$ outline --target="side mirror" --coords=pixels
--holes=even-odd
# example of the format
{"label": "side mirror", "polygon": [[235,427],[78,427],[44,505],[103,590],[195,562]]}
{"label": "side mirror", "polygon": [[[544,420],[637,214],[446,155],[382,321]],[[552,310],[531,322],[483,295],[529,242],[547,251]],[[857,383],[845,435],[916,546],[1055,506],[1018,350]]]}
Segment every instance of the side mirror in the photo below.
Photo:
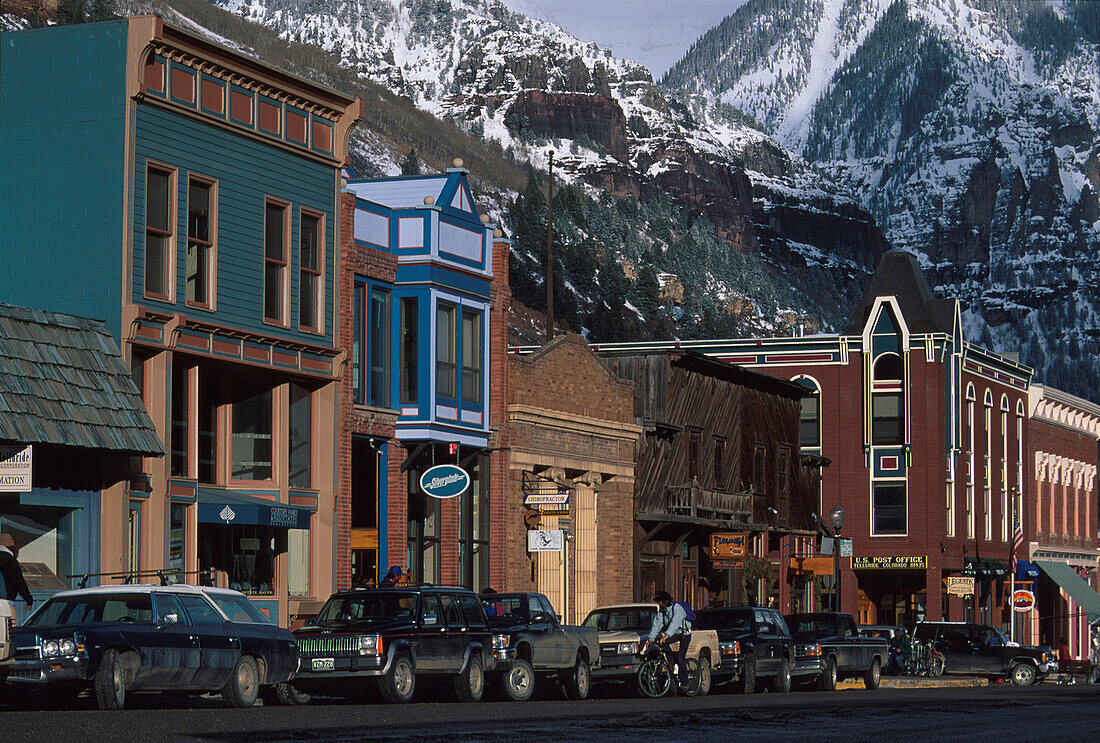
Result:
{"label": "side mirror", "polygon": [[539,612],[532,615],[530,620],[532,624],[547,623],[549,620],[546,614],[541,612]]}
{"label": "side mirror", "polygon": [[162,617],[161,622],[162,626],[166,626],[178,624],[179,618],[177,614],[173,613],[166,615]]}

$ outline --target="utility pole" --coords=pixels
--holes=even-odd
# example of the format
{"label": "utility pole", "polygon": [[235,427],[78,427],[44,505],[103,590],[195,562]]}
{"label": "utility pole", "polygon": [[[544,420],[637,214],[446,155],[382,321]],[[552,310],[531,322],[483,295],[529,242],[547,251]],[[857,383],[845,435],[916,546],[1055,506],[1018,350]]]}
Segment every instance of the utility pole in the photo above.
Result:
{"label": "utility pole", "polygon": [[554,307],[553,284],[553,171],[554,153],[551,149],[549,153],[548,208],[547,251],[546,282],[547,298],[546,341],[549,342],[554,337]]}

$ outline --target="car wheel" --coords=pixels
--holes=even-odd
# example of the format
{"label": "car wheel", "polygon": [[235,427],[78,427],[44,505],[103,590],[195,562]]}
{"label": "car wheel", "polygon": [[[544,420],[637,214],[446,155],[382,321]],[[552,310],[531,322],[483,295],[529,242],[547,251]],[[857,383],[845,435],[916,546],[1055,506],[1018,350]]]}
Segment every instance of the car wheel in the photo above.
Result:
{"label": "car wheel", "polygon": [[277,702],[282,705],[287,706],[300,706],[308,704],[311,699],[311,695],[298,690],[289,682],[281,682],[273,685],[274,695]]}
{"label": "car wheel", "polygon": [[874,658],[870,666],[864,674],[864,683],[866,688],[873,691],[879,687],[881,679],[881,668],[879,658]]}
{"label": "car wheel", "polygon": [[245,708],[252,707],[258,698],[259,690],[259,672],[255,659],[250,656],[242,655],[238,660],[229,679],[222,689],[222,699],[227,707]]}
{"label": "car wheel", "polygon": [[469,659],[465,669],[454,677],[454,689],[455,695],[460,702],[478,702],[482,697],[484,690],[484,673],[480,658],[472,654]]}
{"label": "car wheel", "polygon": [[125,671],[120,653],[114,649],[106,649],[94,678],[94,690],[97,706],[101,709],[121,709],[125,706],[126,692],[126,684]]}
{"label": "car wheel", "polygon": [[532,666],[526,659],[516,659],[508,670],[504,672],[502,680],[503,691],[507,699],[513,701],[527,701],[532,695],[535,688],[535,676]]}
{"label": "car wheel", "polygon": [[749,655],[745,660],[743,669],[739,685],[739,691],[743,694],[752,694],[755,692],[756,680],[755,658]]}
{"label": "car wheel", "polygon": [[778,672],[772,684],[773,689],[777,692],[785,694],[789,692],[791,688],[791,682],[790,665],[788,659],[783,659]]}
{"label": "car wheel", "polygon": [[1036,678],[1036,667],[1029,663],[1021,662],[1014,666],[1010,671],[1012,683],[1017,686],[1028,686],[1034,683]]}
{"label": "car wheel", "polygon": [[712,679],[711,666],[709,660],[704,657],[700,657],[698,661],[697,671],[698,675],[698,681],[695,685],[695,695],[700,696],[708,696],[712,685]]}
{"label": "car wheel", "polygon": [[378,678],[378,688],[380,696],[387,702],[393,704],[409,702],[414,694],[416,681],[414,667],[408,656],[400,655],[395,657],[388,672]]}
{"label": "car wheel", "polygon": [[591,682],[590,669],[586,660],[582,657],[578,656],[572,670],[563,679],[566,697],[572,700],[585,700],[589,693]]}
{"label": "car wheel", "polygon": [[835,658],[827,658],[818,678],[818,689],[822,691],[835,691],[837,683],[837,668]]}

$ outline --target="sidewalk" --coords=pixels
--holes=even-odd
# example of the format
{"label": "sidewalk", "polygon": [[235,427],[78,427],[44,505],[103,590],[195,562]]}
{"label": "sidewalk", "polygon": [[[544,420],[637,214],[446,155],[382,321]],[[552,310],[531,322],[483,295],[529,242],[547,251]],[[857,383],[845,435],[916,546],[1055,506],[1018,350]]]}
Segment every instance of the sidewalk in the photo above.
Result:
{"label": "sidewalk", "polygon": [[[989,686],[989,679],[978,677],[955,676],[949,677],[897,676],[883,676],[881,679],[880,688],[934,688]],[[837,690],[860,689],[866,689],[862,678],[853,678],[837,683]]]}

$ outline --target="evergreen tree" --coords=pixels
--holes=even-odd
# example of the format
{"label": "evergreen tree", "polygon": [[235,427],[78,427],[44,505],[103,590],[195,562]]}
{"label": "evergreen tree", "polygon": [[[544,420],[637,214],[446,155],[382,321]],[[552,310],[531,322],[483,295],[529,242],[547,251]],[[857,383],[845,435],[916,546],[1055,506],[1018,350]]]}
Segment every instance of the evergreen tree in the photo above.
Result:
{"label": "evergreen tree", "polygon": [[87,22],[88,14],[88,7],[87,0],[59,0],[55,16],[56,20],[59,25],[67,25]]}
{"label": "evergreen tree", "polygon": [[116,12],[116,8],[114,0],[87,0],[87,13],[86,17],[89,22],[95,22],[111,20],[117,17]]}
{"label": "evergreen tree", "polygon": [[419,159],[416,154],[414,149],[410,149],[400,165],[402,175],[417,175],[421,174],[421,168]]}

